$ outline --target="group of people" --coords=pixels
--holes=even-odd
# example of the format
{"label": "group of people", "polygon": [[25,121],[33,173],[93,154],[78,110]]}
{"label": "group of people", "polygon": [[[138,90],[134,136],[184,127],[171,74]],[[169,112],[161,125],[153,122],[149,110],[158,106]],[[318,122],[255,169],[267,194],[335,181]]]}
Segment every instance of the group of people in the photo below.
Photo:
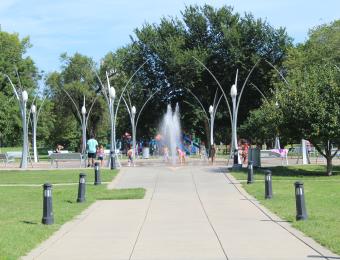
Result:
{"label": "group of people", "polygon": [[[97,141],[94,137],[94,135],[91,135],[90,139],[87,142],[87,152],[88,162],[87,167],[93,167],[95,162],[96,158],[100,161],[100,165],[103,166],[103,162],[105,155],[104,147],[101,143],[100,146]],[[53,151],[56,153],[61,153],[64,148],[64,146],[60,144],[57,144],[56,149]]]}
{"label": "group of people", "polygon": [[[104,156],[105,158],[105,152],[104,147],[101,143],[100,146],[97,141],[92,134],[91,137],[87,142],[87,148],[88,162],[87,167],[93,167],[96,159],[100,161],[100,165],[103,166]],[[216,155],[216,147],[213,143],[210,148],[209,153],[208,153],[204,142],[202,142],[199,149],[200,153],[200,158],[206,161],[210,158],[212,164],[214,163]],[[238,144],[238,148],[239,154],[243,163],[247,163],[249,145],[246,140],[242,139]],[[129,145],[127,151],[128,162],[128,166],[135,166],[134,161],[134,151],[132,145]],[[186,160],[186,155],[185,151],[178,146],[176,146],[176,150],[178,158],[180,164],[184,164]],[[163,145],[163,161],[166,162],[170,161],[169,153],[169,149],[167,145]],[[62,145],[58,144],[54,152],[59,153],[65,148]]]}
{"label": "group of people", "polygon": [[[206,161],[209,157],[211,160],[212,164],[213,164],[215,159],[216,153],[216,149],[215,145],[212,145],[208,156],[204,143],[202,142],[201,146],[200,147],[200,158]],[[176,146],[176,151],[178,158],[178,160],[180,164],[184,164],[186,160],[186,154],[184,150],[183,150],[178,146]],[[163,161],[165,162],[170,162],[169,149],[167,145],[164,145],[163,148]]]}

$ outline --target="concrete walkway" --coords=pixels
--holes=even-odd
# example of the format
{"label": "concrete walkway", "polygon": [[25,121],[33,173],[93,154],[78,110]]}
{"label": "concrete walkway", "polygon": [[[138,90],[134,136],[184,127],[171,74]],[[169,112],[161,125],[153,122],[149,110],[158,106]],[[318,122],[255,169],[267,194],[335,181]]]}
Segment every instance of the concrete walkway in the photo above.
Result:
{"label": "concrete walkway", "polygon": [[123,169],[112,185],[118,188],[137,187],[143,187],[147,189],[146,197],[142,200],[108,201],[99,201],[94,204],[75,220],[64,225],[59,231],[23,259],[95,259],[176,260],[198,260],[202,259],[211,260],[229,259],[234,260],[293,260],[316,259],[340,259],[340,257],[333,254],[299,232],[295,230],[272,214],[263,209],[244,192],[242,188],[231,179],[224,169],[216,167],[167,167],[163,168],[133,167]]}

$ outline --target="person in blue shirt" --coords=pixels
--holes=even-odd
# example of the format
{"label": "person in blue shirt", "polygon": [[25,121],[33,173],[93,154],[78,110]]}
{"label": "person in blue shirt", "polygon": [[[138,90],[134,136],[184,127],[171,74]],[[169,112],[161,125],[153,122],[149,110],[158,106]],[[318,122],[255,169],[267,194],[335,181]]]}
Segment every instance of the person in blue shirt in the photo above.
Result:
{"label": "person in blue shirt", "polygon": [[[90,138],[87,142],[88,160],[88,167],[93,167],[94,165],[94,161],[96,157],[96,153],[98,145],[98,143],[96,139],[94,139],[94,135],[92,133],[90,137]],[[90,163],[91,160],[91,165]]]}

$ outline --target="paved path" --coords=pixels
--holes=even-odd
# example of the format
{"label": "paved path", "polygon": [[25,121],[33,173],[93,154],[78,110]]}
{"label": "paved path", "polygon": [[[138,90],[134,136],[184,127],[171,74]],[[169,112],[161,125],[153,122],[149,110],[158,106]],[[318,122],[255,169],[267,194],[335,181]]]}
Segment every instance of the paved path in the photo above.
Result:
{"label": "paved path", "polygon": [[27,259],[111,259],[124,260],[128,259],[141,260],[198,260],[202,259],[213,260],[227,259],[232,260],[285,260],[328,259],[323,256],[340,259],[313,241],[292,228],[286,223],[281,221],[275,216],[260,207],[256,201],[251,200],[237,184],[233,183],[228,174],[223,174],[227,170],[216,167],[172,167],[162,168],[133,167],[124,169],[111,186],[122,188],[131,187],[145,187],[147,191],[146,196],[143,200],[115,201],[98,201],[75,220],[65,225],[57,233],[28,255]]}

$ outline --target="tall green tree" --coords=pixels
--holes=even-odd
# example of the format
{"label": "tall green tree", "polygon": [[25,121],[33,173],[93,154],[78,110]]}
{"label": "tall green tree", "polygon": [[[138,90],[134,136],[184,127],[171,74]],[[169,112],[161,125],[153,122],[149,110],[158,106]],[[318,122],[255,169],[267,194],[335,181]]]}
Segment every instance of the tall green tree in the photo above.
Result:
{"label": "tall green tree", "polygon": [[[15,97],[11,86],[4,74],[8,75],[11,79],[14,85],[19,89],[21,85],[29,94],[29,100],[28,105],[32,101],[33,97],[37,91],[38,81],[40,77],[38,70],[33,61],[30,57],[25,55],[27,50],[31,45],[28,36],[20,39],[18,34],[13,34],[1,31],[0,34],[0,107],[1,105],[0,114],[0,138],[2,145],[9,146],[19,146],[22,142],[22,131],[21,118],[17,101]],[[19,81],[18,74],[20,78],[20,83]]]}
{"label": "tall green tree", "polygon": [[[71,149],[79,150],[81,139],[81,124],[76,107],[80,111],[83,104],[84,97],[85,95],[86,107],[88,113],[92,102],[96,99],[90,114],[87,130],[87,135],[96,134],[98,139],[105,143],[107,142],[107,126],[106,107],[103,99],[98,93],[98,86],[95,74],[93,69],[95,65],[92,59],[86,56],[77,53],[70,57],[65,53],[61,55],[62,66],[60,72],[54,72],[48,75],[46,82],[49,88],[49,95],[54,104],[53,113],[56,118],[55,127],[52,132],[55,138],[54,142],[63,144]],[[70,95],[75,102],[75,105],[69,98],[65,91]]]}
{"label": "tall green tree", "polygon": [[[265,59],[276,65],[280,65],[285,57],[287,48],[291,45],[291,41],[283,28],[275,29],[266,22],[260,19],[255,19],[251,14],[247,14],[242,17],[231,8],[226,6],[218,9],[206,5],[202,7],[188,5],[182,13],[182,18],[162,18],[159,24],[146,24],[135,30],[135,37],[132,37],[132,42],[125,53],[124,64],[125,71],[131,72],[139,65],[146,61],[146,65],[137,76],[136,80],[147,89],[161,89],[156,107],[161,108],[150,112],[150,118],[159,121],[162,113],[166,108],[166,103],[180,103],[183,120],[183,128],[192,130],[197,133],[206,132],[203,122],[205,118],[200,109],[199,105],[194,106],[195,100],[185,89],[189,89],[197,95],[207,109],[211,105],[218,86],[212,76],[192,57],[195,57],[204,63],[214,74],[221,84],[229,99],[230,86],[234,83],[236,71],[239,68],[239,84],[243,82],[254,64],[260,59]],[[273,87],[273,69],[265,62],[260,62],[249,79],[266,93]],[[260,94],[250,88],[244,92],[239,111],[239,122],[243,121],[248,114],[249,110],[260,106]],[[218,113],[216,122],[217,136],[221,136],[220,142],[226,140],[226,129],[229,125],[230,120],[228,116],[225,102]]]}
{"label": "tall green tree", "polygon": [[[298,140],[302,138],[309,140],[315,147],[321,155],[325,156],[327,164],[326,175],[332,175],[332,160],[340,148],[340,72],[339,68],[340,60],[340,54],[338,46],[340,46],[340,19],[332,23],[319,26],[310,31],[309,38],[306,42],[297,46],[289,51],[288,59],[284,64],[287,82],[278,85],[275,99],[271,103],[271,108],[265,105],[258,111],[252,113],[249,122],[265,122],[257,129],[262,129],[262,134],[267,132],[270,127],[274,126],[278,128],[281,134],[287,138]],[[277,101],[279,106],[274,108],[273,104]],[[271,120],[272,124],[265,125]],[[249,126],[248,130],[252,130]]]}

